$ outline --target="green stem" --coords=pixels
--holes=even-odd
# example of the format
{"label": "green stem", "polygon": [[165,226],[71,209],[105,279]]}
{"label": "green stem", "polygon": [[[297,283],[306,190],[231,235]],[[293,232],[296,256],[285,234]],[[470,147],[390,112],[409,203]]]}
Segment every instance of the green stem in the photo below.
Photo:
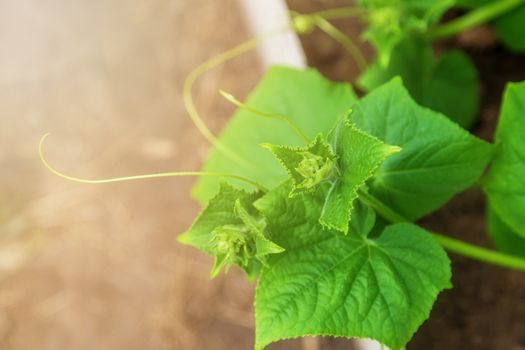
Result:
{"label": "green stem", "polygon": [[[479,261],[516,270],[525,271],[525,259],[498,252],[471,244],[434,232],[430,232],[439,244],[440,243],[447,250]],[[385,219],[393,223],[409,222],[404,217],[395,212],[375,197],[364,191],[359,191],[359,198],[366,204],[372,207]]]}
{"label": "green stem", "polygon": [[367,66],[366,59],[358,46],[347,36],[324,18],[319,16],[312,16],[315,23],[318,27],[328,35],[338,42],[344,47],[354,60],[361,71],[366,70]]}
{"label": "green stem", "polygon": [[501,253],[474,245],[442,235],[438,233],[432,232],[434,237],[443,247],[452,252],[487,263],[499,266],[511,268],[518,270],[525,271],[525,259]]}
{"label": "green stem", "polygon": [[393,223],[397,223],[408,222],[408,220],[403,217],[395,212],[383,203],[376,198],[365,191],[359,190],[359,198],[366,204],[373,208],[385,219]]}
{"label": "green stem", "polygon": [[451,21],[435,27],[428,31],[427,36],[430,40],[440,39],[449,37],[479,25],[490,21],[510,11],[520,5],[525,3],[525,0],[498,0],[490,3],[477,9],[471,11],[465,15]]}

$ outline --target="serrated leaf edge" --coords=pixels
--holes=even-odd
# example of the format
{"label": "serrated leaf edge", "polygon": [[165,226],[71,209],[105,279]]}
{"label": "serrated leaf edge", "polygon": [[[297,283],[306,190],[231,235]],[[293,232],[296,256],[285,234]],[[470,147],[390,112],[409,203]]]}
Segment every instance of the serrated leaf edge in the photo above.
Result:
{"label": "serrated leaf edge", "polygon": [[349,229],[349,222],[351,219],[351,212],[354,206],[353,203],[359,197],[358,194],[359,189],[368,181],[387,158],[394,154],[401,152],[402,148],[398,146],[386,144],[386,143],[373,135],[367,133],[358,128],[355,124],[348,120],[348,116],[354,111],[349,109],[347,117],[342,121],[345,125],[360,134],[375,140],[385,146],[385,151],[381,162],[374,168],[370,172],[364,181],[357,185],[353,193],[355,197],[350,205],[348,213],[348,217],[349,219],[345,227],[338,227],[323,220],[322,219],[323,215],[325,211],[328,198],[330,193],[333,189],[339,179],[335,180],[331,186],[325,198],[319,219],[319,223],[324,227],[328,229],[334,229],[338,231],[342,232],[347,236]]}

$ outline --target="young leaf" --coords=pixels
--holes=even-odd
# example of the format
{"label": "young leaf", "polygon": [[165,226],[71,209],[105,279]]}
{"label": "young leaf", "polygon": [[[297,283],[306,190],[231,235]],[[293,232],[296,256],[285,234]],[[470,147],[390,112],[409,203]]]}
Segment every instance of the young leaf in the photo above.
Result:
{"label": "young leaf", "polygon": [[293,187],[290,196],[301,194],[313,191],[320,183],[328,180],[334,176],[335,168],[335,156],[330,147],[320,133],[312,143],[304,147],[295,147],[267,144],[262,145],[274,154],[284,167],[292,179]]}
{"label": "young leaf", "polygon": [[[442,113],[465,128],[470,127],[474,121],[479,105],[479,85],[477,71],[468,56],[459,51],[446,51],[436,58],[428,42],[421,38],[413,36],[403,40],[394,49],[388,66],[384,67],[377,60],[359,79],[359,85],[367,91],[371,91],[375,88],[387,82],[394,77],[399,75],[414,100],[424,106]],[[457,100],[459,95],[461,99],[461,104]]]}
{"label": "young leaf", "polygon": [[215,257],[215,263],[211,273],[212,277],[216,276],[223,267],[227,268],[231,265],[236,265],[242,268],[250,278],[254,278],[259,272],[261,265],[265,263],[267,255],[283,252],[281,247],[269,240],[265,221],[253,206],[253,202],[261,196],[260,192],[250,193],[233,187],[223,182],[217,195],[211,199],[208,205],[201,213],[188,231],[177,237],[180,242],[193,246]]}
{"label": "young leaf", "polygon": [[367,15],[366,19],[368,23],[367,29],[363,36],[372,43],[376,49],[379,63],[384,67],[388,65],[391,53],[395,46],[406,37],[411,35],[424,33],[430,25],[437,23],[445,11],[454,4],[454,0],[359,0],[360,6],[367,10]]}
{"label": "young leaf", "polygon": [[439,113],[417,105],[411,98],[398,77],[390,82],[374,90],[354,106],[349,119],[361,129],[388,144],[400,146],[402,150],[385,161],[376,173],[373,181],[369,184],[370,193],[407,219],[414,220],[440,207],[455,194],[469,187],[478,180],[492,156],[493,150],[491,145],[475,137]]}
{"label": "young leaf", "polygon": [[[299,70],[282,67],[273,67],[266,74],[247,100],[246,104],[260,111],[289,116],[311,140],[320,132],[326,134],[333,128],[340,115],[355,103],[356,97],[350,85],[333,83],[327,80],[314,70]],[[212,150],[203,167],[203,171],[232,173],[252,179],[269,188],[275,187],[287,178],[287,174],[272,154],[258,146],[262,143],[283,144],[300,147],[304,141],[282,120],[265,118],[240,108],[230,120],[220,136],[220,141],[244,158],[247,164],[239,164],[224,155],[217,149]],[[209,177],[198,179],[192,194],[204,203],[217,191],[219,180]],[[235,183],[244,189],[246,184]]]}
{"label": "young leaf", "polygon": [[[293,185],[290,196],[314,190],[322,183],[330,182],[330,186],[320,218],[320,223],[334,229],[347,233],[352,209],[352,204],[357,197],[357,191],[374,173],[387,157],[399,151],[399,147],[387,145],[375,138],[359,130],[342,119],[331,134],[331,143],[334,151],[319,135],[312,144],[304,148],[292,148],[284,146],[266,145],[278,158],[290,174]],[[306,178],[304,174],[310,174]],[[305,168],[310,168],[309,172]]]}
{"label": "young leaf", "polygon": [[345,120],[341,120],[331,134],[331,142],[335,153],[337,157],[336,164],[338,171],[338,176],[332,181],[321,212],[320,223],[334,229],[347,233],[351,214],[352,204],[358,196],[357,192],[359,188],[363,186],[367,180],[371,178],[382,163],[390,156],[400,151],[400,147],[388,145],[373,137],[361,131]]}
{"label": "young leaf", "polygon": [[450,287],[450,263],[444,251],[426,231],[412,224],[398,224],[387,227],[378,239],[371,240],[362,235],[352,235],[344,236],[325,229],[316,222],[322,205],[323,193],[317,192],[313,195],[288,198],[289,187],[285,184],[261,198],[255,204],[268,219],[276,242],[287,250],[283,253],[268,258],[268,266],[264,267],[256,290],[256,350],[261,350],[268,344],[279,340],[311,335],[373,338],[396,350],[405,345],[428,315],[439,291]]}
{"label": "young leaf", "polygon": [[[525,89],[525,82],[508,84],[504,94],[503,104],[495,137],[497,148],[496,154],[484,186],[485,192],[489,199],[490,207],[505,224],[513,231],[525,239],[525,227],[524,223],[525,203]],[[505,235],[504,229],[500,234]]]}

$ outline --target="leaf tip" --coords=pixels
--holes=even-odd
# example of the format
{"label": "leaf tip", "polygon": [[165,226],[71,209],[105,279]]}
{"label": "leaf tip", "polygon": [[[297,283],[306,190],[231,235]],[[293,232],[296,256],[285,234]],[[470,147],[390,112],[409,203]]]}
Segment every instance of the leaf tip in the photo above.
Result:
{"label": "leaf tip", "polygon": [[190,243],[189,232],[184,232],[176,237],[176,241],[182,244],[189,245],[190,245]]}
{"label": "leaf tip", "polygon": [[272,151],[274,147],[275,146],[269,143],[261,143],[258,145],[262,148]]}
{"label": "leaf tip", "polygon": [[397,153],[401,152],[402,148],[398,146],[392,145],[388,145],[386,148],[385,152],[386,156],[390,156]]}

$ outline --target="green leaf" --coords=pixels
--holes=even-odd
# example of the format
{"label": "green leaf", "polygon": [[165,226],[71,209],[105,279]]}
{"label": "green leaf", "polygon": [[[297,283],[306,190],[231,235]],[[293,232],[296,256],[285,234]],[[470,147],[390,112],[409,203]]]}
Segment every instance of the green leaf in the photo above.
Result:
{"label": "green leaf", "polygon": [[319,223],[348,234],[349,222],[353,203],[357,196],[357,192],[374,173],[387,157],[399,151],[399,147],[387,145],[375,138],[362,132],[355,127],[342,120],[330,134],[332,149],[319,135],[312,144],[302,148],[293,148],[285,146],[264,145],[273,152],[290,174],[293,185],[290,196],[310,192],[323,183],[330,183]]}
{"label": "green leaf", "polygon": [[264,219],[253,206],[253,202],[261,196],[260,192],[251,193],[233,187],[223,182],[216,196],[210,200],[209,204],[200,214],[189,230],[178,237],[179,242],[193,246],[215,257],[215,263],[211,273],[212,277],[216,276],[223,267],[227,268],[231,265],[237,265],[245,271],[249,278],[254,278],[258,273],[262,264],[266,264],[266,255],[279,253],[284,250],[269,239],[269,234],[266,229],[266,223]]}
{"label": "green leaf", "polygon": [[271,254],[281,253],[283,249],[268,239],[265,235],[266,221],[261,217],[256,214],[249,213],[247,209],[243,205],[240,199],[238,198],[235,203],[235,212],[253,237],[255,244],[255,251],[254,256],[264,264],[266,255]]}
{"label": "green leaf", "polygon": [[[326,134],[332,129],[342,113],[348,110],[356,101],[356,97],[350,85],[333,83],[325,79],[315,70],[299,70],[281,67],[273,67],[266,74],[247,100],[245,104],[264,112],[289,116],[312,140],[320,132]],[[292,146],[302,146],[304,141],[282,120],[264,118],[245,110],[237,110],[219,137],[220,141],[234,151],[246,161],[246,165],[239,164],[226,156],[216,149],[212,150],[203,167],[203,171],[234,173],[254,180],[269,188],[275,187],[287,178],[286,172],[272,154],[260,147],[260,143],[284,144]],[[217,191],[219,180],[209,177],[199,179],[193,190],[193,195],[204,203]],[[235,182],[240,188],[247,185]]]}
{"label": "green leaf", "polygon": [[360,235],[366,237],[371,233],[376,223],[376,215],[374,210],[360,201],[361,200],[355,200],[353,204],[352,212],[351,216],[352,220],[350,220],[349,225],[349,230],[350,234],[355,235]]}
{"label": "green leaf", "polygon": [[487,215],[487,223],[489,235],[497,248],[502,251],[518,256],[525,257],[525,238],[518,234],[509,227],[493,210],[489,209]]}
{"label": "green leaf", "polygon": [[454,4],[454,0],[359,0],[358,4],[367,11],[366,19],[368,23],[364,36],[368,40],[373,44],[377,51],[378,59],[379,63],[384,67],[388,65],[391,53],[395,46],[405,38],[409,36],[424,33],[430,25],[437,23],[445,11]]}
{"label": "green leaf", "polygon": [[494,25],[497,35],[506,46],[512,50],[518,52],[525,52],[525,29],[524,25],[525,21],[525,5],[523,5],[501,16],[494,21]]}
{"label": "green leaf", "polygon": [[354,123],[361,129],[388,144],[400,146],[402,150],[385,161],[370,184],[370,193],[407,219],[414,220],[440,207],[454,195],[473,185],[480,178],[494,151],[491,145],[475,137],[439,113],[420,106],[413,101],[398,77],[373,91],[354,106],[350,121]]}
{"label": "green leaf", "polygon": [[[425,40],[415,37],[410,37],[399,43],[395,48],[388,66],[384,67],[376,60],[359,79],[359,85],[367,91],[371,91],[396,76],[400,76],[411,95],[421,105],[442,113],[465,128],[469,127],[473,124],[479,105],[479,85],[477,71],[474,65],[468,56],[459,51],[447,51],[443,53],[436,59],[431,47]],[[462,98],[460,103],[458,97]]]}
{"label": "green leaf", "polygon": [[[494,28],[496,33],[504,45],[516,52],[525,52],[525,28],[523,24],[525,23],[525,4],[517,7],[498,17],[492,21],[492,25]],[[458,0],[458,6],[470,9],[474,9],[479,8],[485,5],[489,5],[495,1],[493,0]]]}
{"label": "green leaf", "polygon": [[320,133],[312,143],[304,147],[295,147],[267,144],[261,145],[272,152],[281,163],[291,177],[293,183],[293,187],[290,196],[311,192],[320,183],[330,178],[335,170],[335,156],[331,149],[330,145],[328,145]]}
{"label": "green leaf", "polygon": [[336,163],[339,176],[332,181],[321,212],[320,223],[330,228],[347,233],[354,200],[358,197],[357,191],[371,178],[382,163],[390,156],[400,151],[400,147],[388,145],[373,137],[357,129],[354,125],[348,124],[345,119],[339,123],[331,134],[331,141],[334,151],[337,156]]}
{"label": "green leaf", "polygon": [[309,335],[370,338],[376,339],[394,349],[398,349],[405,345],[429,314],[436,297],[441,290],[450,287],[450,263],[444,251],[426,231],[412,224],[398,224],[387,227],[378,239],[371,240],[362,235],[341,235],[317,225],[317,218],[321,209],[323,194],[287,198],[289,187],[285,184],[261,198],[255,204],[268,219],[276,242],[287,250],[283,253],[270,257],[262,272],[256,291],[256,350],[260,350],[272,342]]}
{"label": "green leaf", "polygon": [[[525,97],[525,82],[508,84],[504,94],[503,104],[495,136],[497,148],[496,154],[484,186],[484,190],[488,197],[491,208],[508,227],[522,237],[525,237],[525,227],[524,223],[525,213]],[[505,236],[505,229],[500,233]]]}

